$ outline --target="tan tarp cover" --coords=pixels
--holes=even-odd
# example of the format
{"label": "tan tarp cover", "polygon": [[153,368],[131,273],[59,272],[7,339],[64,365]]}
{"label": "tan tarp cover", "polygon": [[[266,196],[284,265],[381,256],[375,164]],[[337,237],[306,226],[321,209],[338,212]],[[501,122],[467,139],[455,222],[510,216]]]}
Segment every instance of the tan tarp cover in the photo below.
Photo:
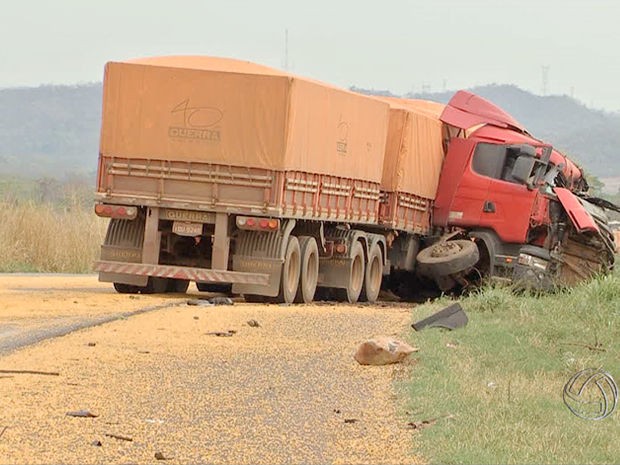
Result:
{"label": "tan tarp cover", "polygon": [[390,104],[390,119],[381,186],[381,190],[403,192],[417,195],[425,198],[434,199],[437,188],[444,155],[443,146],[443,139],[444,135],[442,123],[439,119],[444,106],[438,103],[419,100],[388,98],[380,98]]}
{"label": "tan tarp cover", "polygon": [[382,101],[251,63],[228,59],[207,57],[161,57],[106,64],[101,142],[100,151],[105,156],[205,162],[281,170],[298,170],[380,182],[390,107]]}

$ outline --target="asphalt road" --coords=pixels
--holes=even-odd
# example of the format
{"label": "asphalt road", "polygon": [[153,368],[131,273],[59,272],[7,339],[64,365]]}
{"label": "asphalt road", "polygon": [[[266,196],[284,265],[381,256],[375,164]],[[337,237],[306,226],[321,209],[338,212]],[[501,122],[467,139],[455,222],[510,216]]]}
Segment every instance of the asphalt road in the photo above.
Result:
{"label": "asphalt road", "polygon": [[[414,361],[383,367],[361,367],[351,358],[357,345],[370,336],[403,334],[412,317],[409,306],[296,305],[289,306],[237,303],[231,306],[188,306],[185,301],[198,295],[132,296],[115,294],[110,285],[98,283],[95,276],[64,276],[0,275],[0,370],[29,370],[59,374],[0,373],[0,463],[157,463],[196,463],[417,463],[414,432],[408,428],[402,380],[409,378]],[[87,410],[97,417],[85,418],[66,416],[69,411]],[[231,331],[232,337],[220,337],[209,333]],[[247,325],[250,318],[259,322],[260,328]]]}

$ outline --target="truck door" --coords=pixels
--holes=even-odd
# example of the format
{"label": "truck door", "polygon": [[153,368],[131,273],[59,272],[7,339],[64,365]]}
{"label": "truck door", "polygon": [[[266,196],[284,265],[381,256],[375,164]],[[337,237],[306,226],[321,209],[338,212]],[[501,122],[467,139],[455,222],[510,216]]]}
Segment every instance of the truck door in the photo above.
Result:
{"label": "truck door", "polygon": [[509,146],[481,143],[477,148],[472,161],[472,170],[489,178],[487,188],[482,205],[481,214],[479,222],[480,227],[494,230],[503,241],[514,243],[525,243],[530,223],[530,218],[537,190],[529,189],[524,183],[512,178],[512,169],[519,154],[518,150],[514,149]]}

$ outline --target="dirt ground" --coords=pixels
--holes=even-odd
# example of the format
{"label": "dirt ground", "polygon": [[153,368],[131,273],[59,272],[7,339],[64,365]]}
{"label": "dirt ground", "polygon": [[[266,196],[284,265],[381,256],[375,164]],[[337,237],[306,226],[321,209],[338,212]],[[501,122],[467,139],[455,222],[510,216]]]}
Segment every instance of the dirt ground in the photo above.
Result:
{"label": "dirt ground", "polygon": [[[110,285],[98,283],[95,276],[22,276],[0,275],[0,343],[4,342],[5,352],[0,357],[0,370],[35,370],[59,373],[55,375],[0,373],[0,463],[153,463],[164,457],[163,463],[416,463],[413,431],[406,426],[409,419],[403,409],[405,394],[400,389],[401,381],[409,377],[416,360],[397,365],[378,367],[360,367],[352,357],[358,343],[371,336],[402,334],[412,319],[410,306],[359,306],[322,304],[288,306],[238,303],[231,306],[188,306],[186,301],[199,296],[132,296],[115,294]],[[96,323],[102,317],[120,319],[48,339],[50,328],[65,327],[81,322]],[[13,349],[10,342],[35,331],[42,335],[40,342]],[[98,416],[91,418],[68,417],[66,412],[86,410]],[[229,338],[207,333],[233,331]],[[126,317],[129,312],[147,308],[148,312]],[[261,327],[251,327],[246,323],[253,318]]]}

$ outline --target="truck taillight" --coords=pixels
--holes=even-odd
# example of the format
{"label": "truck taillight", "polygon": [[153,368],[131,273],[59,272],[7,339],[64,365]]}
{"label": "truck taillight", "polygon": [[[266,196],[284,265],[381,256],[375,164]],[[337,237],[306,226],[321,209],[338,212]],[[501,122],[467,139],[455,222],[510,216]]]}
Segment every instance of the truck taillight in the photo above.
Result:
{"label": "truck taillight", "polygon": [[115,205],[99,204],[95,204],[95,212],[97,216],[110,218],[121,219],[132,219],[136,218],[138,212],[137,207],[123,206]]}
{"label": "truck taillight", "polygon": [[252,217],[238,216],[236,219],[236,223],[238,228],[246,230],[273,231],[280,229],[280,220],[276,219],[262,218]]}

